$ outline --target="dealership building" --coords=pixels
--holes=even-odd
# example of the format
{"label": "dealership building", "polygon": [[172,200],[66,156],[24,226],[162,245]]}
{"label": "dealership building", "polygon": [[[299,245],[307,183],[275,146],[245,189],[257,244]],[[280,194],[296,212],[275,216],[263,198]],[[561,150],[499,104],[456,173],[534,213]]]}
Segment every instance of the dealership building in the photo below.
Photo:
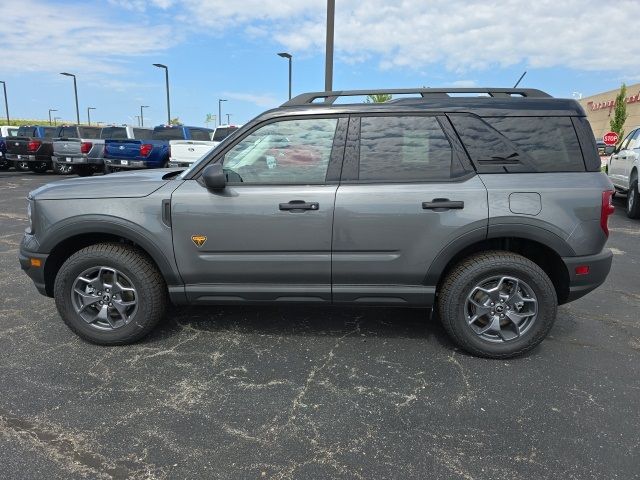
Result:
{"label": "dealership building", "polygon": [[[614,109],[615,99],[619,92],[620,88],[580,99],[579,101],[585,110],[595,136],[597,140],[601,140],[604,134],[610,131],[610,121],[614,114]],[[640,125],[640,83],[627,86],[627,92],[625,100],[627,105],[627,119],[624,126],[625,135],[629,133],[633,128]]]}

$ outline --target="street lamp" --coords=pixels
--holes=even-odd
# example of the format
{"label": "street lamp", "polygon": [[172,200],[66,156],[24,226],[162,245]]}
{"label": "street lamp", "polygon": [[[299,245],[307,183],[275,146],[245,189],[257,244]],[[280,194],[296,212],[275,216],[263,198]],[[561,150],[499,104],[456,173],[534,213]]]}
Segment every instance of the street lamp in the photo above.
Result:
{"label": "street lamp", "polygon": [[230,125],[230,116],[233,115],[228,113],[226,114],[227,118],[227,124]]}
{"label": "street lamp", "polygon": [[80,124],[79,108],[78,99],[76,76],[73,74],[65,72],[62,72],[61,75],[72,77],[73,77],[74,90],[75,98],[76,109],[77,119],[77,124]]}
{"label": "street lamp", "polygon": [[167,106],[168,124],[171,124],[170,102],[169,87],[169,80],[168,67],[165,65],[157,63],[152,64],[159,68],[163,68],[165,71],[166,88]]}
{"label": "street lamp", "polygon": [[334,40],[334,30],[335,8],[335,0],[327,0],[327,11],[326,34],[325,68],[325,91],[333,91],[333,62]]}
{"label": "street lamp", "polygon": [[292,55],[286,52],[285,52],[278,53],[278,56],[288,59],[289,82],[288,83],[289,95],[289,99],[291,99],[292,93]]}
{"label": "street lamp", "polygon": [[50,109],[48,110],[49,114],[48,112],[49,120],[49,125],[52,125],[52,121],[51,112],[56,112],[59,110],[55,109]]}
{"label": "street lamp", "polygon": [[143,109],[145,108],[149,108],[149,106],[145,105],[141,105],[140,108],[140,126],[143,127],[144,127],[144,122]]}
{"label": "street lamp", "polygon": [[222,121],[221,104],[222,102],[226,102],[228,100],[224,99],[218,99],[219,107],[219,111],[218,118],[219,124],[220,126]]}
{"label": "street lamp", "polygon": [[57,126],[57,121],[61,119],[61,117],[54,117],[54,126]]}
{"label": "street lamp", "polygon": [[87,110],[88,125],[90,126],[91,125],[90,112],[91,110],[95,110],[97,108],[93,107],[88,107]]}
{"label": "street lamp", "polygon": [[5,81],[0,81],[3,85],[4,96],[5,108],[6,113],[7,125],[11,124],[10,123],[9,113],[8,106],[7,94],[6,89],[6,85]]}
{"label": "street lamp", "polygon": [[138,126],[141,126],[141,117],[139,115],[135,115],[135,117],[137,120]]}

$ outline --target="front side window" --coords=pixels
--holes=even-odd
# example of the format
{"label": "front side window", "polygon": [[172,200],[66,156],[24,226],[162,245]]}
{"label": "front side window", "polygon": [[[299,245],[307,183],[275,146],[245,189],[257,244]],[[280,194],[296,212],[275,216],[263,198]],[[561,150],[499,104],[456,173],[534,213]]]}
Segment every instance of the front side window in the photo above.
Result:
{"label": "front side window", "polygon": [[388,181],[392,182],[405,181],[412,182],[442,180],[450,179],[452,166],[452,148],[436,118],[424,116],[407,116],[397,117],[385,116],[383,117],[362,117],[361,122],[359,174],[359,181]]}
{"label": "front side window", "polygon": [[638,129],[634,132],[632,132],[632,136],[630,141],[626,148],[626,149],[631,150],[635,149],[640,148],[640,129]]}
{"label": "front side window", "polygon": [[279,121],[265,125],[247,136],[226,153],[223,162],[229,183],[280,184],[305,184],[324,183],[331,154],[337,119],[309,119]]}

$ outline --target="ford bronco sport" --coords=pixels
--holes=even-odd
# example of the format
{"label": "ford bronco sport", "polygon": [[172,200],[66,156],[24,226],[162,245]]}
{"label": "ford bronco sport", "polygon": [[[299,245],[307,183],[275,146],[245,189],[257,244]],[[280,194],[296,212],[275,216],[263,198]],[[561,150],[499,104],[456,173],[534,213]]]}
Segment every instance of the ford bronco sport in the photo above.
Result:
{"label": "ford bronco sport", "polygon": [[[186,170],[148,170],[91,178],[79,178],[45,185],[28,195],[29,224],[20,248],[20,263],[41,293],[54,298],[61,317],[81,337],[99,344],[126,344],[146,336],[162,318],[168,298],[175,304],[303,303],[433,307],[454,343],[472,354],[500,359],[520,354],[539,344],[552,328],[558,305],[577,299],[603,283],[611,267],[612,253],[606,248],[613,186],[601,169],[595,141],[582,108],[573,100],[555,99],[536,89],[396,89],[376,91],[323,92],[303,94],[257,117]],[[337,104],[337,98],[377,93],[404,96],[381,104]]]}

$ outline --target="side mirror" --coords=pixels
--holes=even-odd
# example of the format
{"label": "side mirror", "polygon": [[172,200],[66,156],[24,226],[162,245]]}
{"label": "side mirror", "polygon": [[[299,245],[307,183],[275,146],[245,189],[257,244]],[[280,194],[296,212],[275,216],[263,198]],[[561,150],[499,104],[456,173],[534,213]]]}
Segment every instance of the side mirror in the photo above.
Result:
{"label": "side mirror", "polygon": [[207,188],[211,190],[221,190],[225,189],[226,183],[226,176],[223,170],[223,165],[220,163],[215,163],[206,167],[203,172],[202,177],[204,183]]}
{"label": "side mirror", "polygon": [[604,150],[604,152],[606,155],[610,155],[614,153],[616,153],[617,149],[615,146],[606,146]]}

